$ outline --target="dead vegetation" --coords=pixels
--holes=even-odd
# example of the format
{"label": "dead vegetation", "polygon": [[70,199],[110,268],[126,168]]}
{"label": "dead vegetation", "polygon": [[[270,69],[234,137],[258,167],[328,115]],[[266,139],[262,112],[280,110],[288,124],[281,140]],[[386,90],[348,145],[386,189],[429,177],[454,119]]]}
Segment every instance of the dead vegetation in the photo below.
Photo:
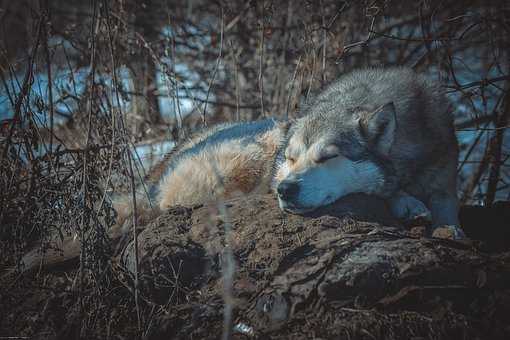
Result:
{"label": "dead vegetation", "polygon": [[[217,240],[215,255],[184,232],[167,246],[172,259],[171,275],[156,282],[169,290],[146,292],[146,257],[123,259],[123,266],[111,260],[116,252],[105,233],[115,219],[111,204],[112,194],[132,191],[145,175],[143,164],[146,155],[135,152],[140,140],[185,140],[193,130],[220,121],[299,116],[299,102],[342,73],[359,66],[408,65],[442,80],[452,102],[462,151],[459,167],[460,193],[463,203],[481,203],[499,209],[495,201],[509,199],[508,131],[509,103],[509,9],[507,1],[425,1],[410,4],[397,1],[142,1],[121,0],[61,1],[4,1],[0,3],[0,247],[2,269],[18,266],[20,257],[29,249],[51,247],[50,240],[74,234],[81,240],[81,255],[77,263],[52,273],[42,272],[1,280],[0,307],[0,336],[27,336],[37,338],[88,338],[177,336],[185,339],[187,335],[219,337],[224,332],[223,296],[218,286],[221,263],[202,263],[204,256],[216,258],[225,245]],[[352,296],[329,300],[315,291],[295,306],[318,303],[308,310],[298,308],[284,328],[270,330],[262,319],[230,301],[234,309],[233,327],[253,327],[259,321],[256,336],[291,337],[299,333],[302,337],[401,338],[421,337],[434,339],[454,337],[501,338],[508,334],[504,305],[509,293],[502,288],[508,268],[507,255],[484,255],[470,249],[459,250],[435,241],[413,241],[416,245],[444,250],[438,261],[474,256],[483,272],[477,280],[489,280],[482,300],[476,287],[417,288],[393,287],[368,305],[352,291]],[[262,277],[286,266],[278,261],[288,261],[291,249],[318,252],[309,235],[297,240],[279,239],[272,232],[277,225],[282,233],[300,225],[286,222],[275,222],[269,229],[270,217],[264,220],[266,237],[281,241],[269,244],[271,252],[235,237],[237,225],[233,225],[234,256],[240,259],[262,249],[260,256],[236,264],[234,292],[254,298],[263,284],[272,289],[275,278]],[[502,232],[484,232],[493,211],[469,207],[464,221],[478,221],[470,235],[486,241],[481,250],[507,249]],[[383,233],[354,239],[358,248],[377,242],[411,240],[406,236]],[[191,210],[176,210],[169,214],[165,225],[183,229],[194,215]],[[332,223],[337,228],[347,222],[320,218],[301,228],[308,233]],[[258,212],[234,208],[226,209],[231,218],[256,218]],[[502,276],[490,282],[486,266],[496,266]],[[454,308],[460,296],[469,296],[469,307]],[[424,303],[431,300],[425,312],[410,308]],[[321,298],[329,301],[325,311],[314,309],[323,303]],[[192,270],[209,267],[203,277]],[[197,260],[183,267],[182,258]],[[378,311],[381,299],[390,302]],[[347,237],[342,232],[335,243]],[[370,228],[356,235],[370,234]],[[161,294],[165,301],[150,295]],[[263,274],[271,264],[274,270]],[[127,247],[138,247],[137,240]]]}
{"label": "dead vegetation", "polygon": [[[393,220],[382,200],[362,195],[348,196],[312,216],[304,217],[282,213],[273,195],[255,195],[225,202],[230,217],[226,221],[215,205],[172,209],[140,231],[137,257],[132,239],[127,241],[113,263],[114,279],[96,293],[94,286],[87,286],[82,303],[87,313],[94,310],[94,317],[87,320],[87,338],[101,338],[115,335],[130,338],[137,334],[133,286],[138,272],[140,307],[144,327],[141,336],[151,339],[166,338],[186,339],[190,338],[211,339],[219,338],[224,328],[224,263],[228,257],[225,251],[225,222],[231,226],[229,247],[235,260],[235,274],[231,285],[232,329],[231,338],[298,339],[349,337],[353,339],[407,339],[411,338],[438,339],[506,339],[510,335],[508,305],[510,297],[510,253],[494,253],[488,243],[483,253],[480,242],[459,242],[423,237],[424,228],[417,226],[411,230],[404,228]],[[32,282],[27,275],[3,293],[3,305],[11,310],[3,319],[2,327],[22,336],[49,337],[76,337],[80,332],[75,270],[62,266],[49,275],[43,273]],[[492,219],[492,233],[501,235],[506,227],[502,218],[497,231],[497,219]],[[95,304],[99,297],[94,294],[102,294],[101,304]],[[507,237],[506,250],[510,248]]]}

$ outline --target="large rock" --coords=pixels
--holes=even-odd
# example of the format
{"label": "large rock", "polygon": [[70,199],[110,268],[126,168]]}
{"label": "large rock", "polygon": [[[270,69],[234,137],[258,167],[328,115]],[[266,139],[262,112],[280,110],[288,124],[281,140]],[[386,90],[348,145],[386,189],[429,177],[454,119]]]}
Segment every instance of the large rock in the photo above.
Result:
{"label": "large rock", "polygon": [[[504,338],[510,336],[510,293],[510,257],[508,253],[497,255],[483,254],[469,244],[445,240],[424,238],[421,234],[407,231],[391,218],[383,201],[364,195],[353,195],[309,216],[290,215],[280,211],[274,198],[269,195],[238,198],[220,206],[212,205],[193,208],[175,208],[148,226],[138,237],[140,290],[144,299],[165,306],[173,305],[172,312],[156,320],[155,334],[183,338],[218,338],[223,328],[224,296],[234,311],[234,334],[244,334],[248,336],[293,338],[334,337],[378,339],[445,338]],[[132,285],[135,268],[134,244],[130,242],[121,254],[120,262],[125,271],[127,284]],[[230,282],[221,274],[230,253],[235,259],[235,272],[231,299],[224,295],[224,282]],[[225,248],[225,226],[231,230],[229,247]]]}

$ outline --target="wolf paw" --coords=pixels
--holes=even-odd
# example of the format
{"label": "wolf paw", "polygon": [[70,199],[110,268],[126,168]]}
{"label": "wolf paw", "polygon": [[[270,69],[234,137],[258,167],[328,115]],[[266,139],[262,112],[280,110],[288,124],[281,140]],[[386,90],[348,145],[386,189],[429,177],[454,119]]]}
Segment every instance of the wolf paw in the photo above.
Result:
{"label": "wolf paw", "polygon": [[420,219],[430,222],[432,221],[432,216],[430,210],[419,200],[409,195],[399,195],[398,197],[392,198],[391,203],[391,209],[394,216],[402,220],[407,221],[412,221]]}
{"label": "wolf paw", "polygon": [[432,236],[432,237],[437,238],[447,239],[458,240],[465,240],[468,238],[467,237],[463,231],[459,226],[455,225],[445,225],[438,227],[433,231]]}

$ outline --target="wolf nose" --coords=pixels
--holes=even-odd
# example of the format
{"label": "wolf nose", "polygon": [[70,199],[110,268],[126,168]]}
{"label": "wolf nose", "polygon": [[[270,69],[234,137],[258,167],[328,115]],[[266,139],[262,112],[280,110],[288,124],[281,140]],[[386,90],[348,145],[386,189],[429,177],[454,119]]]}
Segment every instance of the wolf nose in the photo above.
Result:
{"label": "wolf nose", "polygon": [[283,199],[287,199],[297,194],[299,190],[299,187],[296,181],[283,181],[278,185],[277,190],[277,192],[279,196]]}

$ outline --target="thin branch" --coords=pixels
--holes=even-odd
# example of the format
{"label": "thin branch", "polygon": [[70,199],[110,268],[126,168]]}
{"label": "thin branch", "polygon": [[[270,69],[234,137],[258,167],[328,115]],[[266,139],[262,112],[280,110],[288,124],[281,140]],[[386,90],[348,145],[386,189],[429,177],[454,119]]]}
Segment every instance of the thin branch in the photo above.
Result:
{"label": "thin branch", "polygon": [[262,1],[262,10],[260,28],[260,48],[259,46],[260,51],[259,66],[258,79],[258,83],[260,95],[260,103],[261,113],[263,117],[265,117],[264,100],[264,81],[263,77],[264,69],[264,60],[265,38],[265,27],[264,23],[265,5],[264,1]]}
{"label": "thin branch", "polygon": [[[132,217],[132,223],[135,264],[134,293],[138,332],[141,334],[142,330],[139,295],[139,264],[138,251],[139,247],[138,242],[137,227],[138,215],[136,191],[136,186],[134,181],[135,177],[133,169],[133,163],[132,154],[130,148],[128,147],[125,153],[128,167],[130,182],[130,189],[132,209],[131,219]],[[116,62],[113,51],[113,40],[111,34],[110,20],[107,0],[103,0],[105,10],[107,17],[108,36],[110,40],[110,45],[109,43],[111,57],[113,81],[116,89],[118,83]],[[129,144],[126,139],[127,131],[124,121],[124,116],[123,116],[121,103],[118,91],[115,91],[117,104],[119,112],[119,121],[122,133],[121,137],[124,141],[125,146]]]}
{"label": "thin branch", "polygon": [[494,201],[500,176],[500,170],[502,162],[502,152],[504,136],[510,115],[510,81],[507,81],[506,88],[507,88],[505,97],[503,110],[498,117],[495,124],[496,128],[499,128],[495,133],[491,141],[491,151],[490,155],[491,161],[491,167],[489,171],[489,177],[486,194],[485,203],[486,206],[490,206]]}
{"label": "thin branch", "polygon": [[49,40],[49,27],[51,22],[50,19],[50,6],[48,0],[44,0],[44,6],[40,6],[44,8],[44,12],[43,16],[44,20],[43,28],[44,36],[43,42],[46,61],[47,74],[48,80],[48,99],[50,122],[50,133],[49,150],[50,158],[53,151],[54,122],[54,116],[55,112],[53,102],[53,86],[51,66],[51,61],[49,48],[48,44]]}
{"label": "thin branch", "polygon": [[203,123],[204,126],[207,126],[206,116],[206,112],[208,101],[209,95],[216,76],[217,74],[218,69],[222,59],[223,47],[224,24],[224,18],[223,7],[220,7],[221,13],[220,44],[220,48],[219,52],[213,72],[213,74],[211,78],[209,83],[206,97],[203,111],[202,115]]}

